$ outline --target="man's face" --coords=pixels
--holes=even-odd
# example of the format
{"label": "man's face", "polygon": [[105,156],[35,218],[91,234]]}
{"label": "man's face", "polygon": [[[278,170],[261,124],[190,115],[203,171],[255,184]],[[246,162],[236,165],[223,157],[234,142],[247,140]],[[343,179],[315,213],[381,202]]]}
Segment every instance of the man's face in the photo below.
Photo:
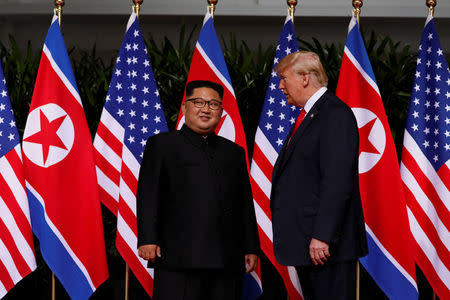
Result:
{"label": "man's face", "polygon": [[305,93],[305,89],[308,85],[309,79],[309,74],[305,74],[301,75],[296,73],[291,70],[291,67],[287,66],[279,72],[280,83],[278,88],[283,91],[286,96],[288,104],[296,106],[303,107],[306,103],[309,98],[307,94]]}
{"label": "man's face", "polygon": [[[220,120],[223,110],[221,105],[218,110],[212,110],[207,103],[201,108],[196,107],[193,101],[185,101],[182,106],[182,111],[185,117],[185,122],[188,127],[197,133],[203,135],[207,135],[213,132],[216,128]],[[209,101],[213,100],[221,102],[219,94],[215,90],[205,87],[194,89],[192,95],[186,98],[186,100],[198,98],[204,100]]]}

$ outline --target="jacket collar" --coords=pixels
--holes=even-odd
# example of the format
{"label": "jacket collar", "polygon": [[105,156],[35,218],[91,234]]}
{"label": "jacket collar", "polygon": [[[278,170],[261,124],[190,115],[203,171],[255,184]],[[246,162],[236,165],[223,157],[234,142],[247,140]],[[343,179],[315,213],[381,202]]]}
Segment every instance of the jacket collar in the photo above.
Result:
{"label": "jacket collar", "polygon": [[198,147],[202,147],[206,145],[212,145],[212,146],[216,145],[217,141],[217,136],[214,132],[205,137],[197,133],[190,128],[185,124],[184,123],[182,127],[179,131],[193,144]]}

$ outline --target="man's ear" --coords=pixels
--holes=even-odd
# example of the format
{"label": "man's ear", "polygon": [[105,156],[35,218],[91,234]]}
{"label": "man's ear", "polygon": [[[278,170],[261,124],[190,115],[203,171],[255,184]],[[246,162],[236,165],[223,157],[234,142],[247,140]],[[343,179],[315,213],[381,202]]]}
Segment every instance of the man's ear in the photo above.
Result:
{"label": "man's ear", "polygon": [[303,74],[302,77],[302,81],[303,87],[307,87],[310,83],[310,79],[311,80],[310,74]]}
{"label": "man's ear", "polygon": [[183,115],[185,115],[186,107],[186,102],[185,100],[182,104],[181,108]]}

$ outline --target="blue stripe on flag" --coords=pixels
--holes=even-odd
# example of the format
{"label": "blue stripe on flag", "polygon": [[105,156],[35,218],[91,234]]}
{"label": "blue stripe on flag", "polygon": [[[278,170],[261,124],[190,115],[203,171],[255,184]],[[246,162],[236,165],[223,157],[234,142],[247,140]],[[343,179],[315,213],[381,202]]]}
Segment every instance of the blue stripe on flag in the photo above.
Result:
{"label": "blue stripe on flag", "polygon": [[231,87],[231,81],[224,58],[222,54],[222,51],[217,37],[212,18],[209,18],[207,22],[204,25],[202,29],[199,37],[198,42],[212,62],[222,75],[228,82]]}
{"label": "blue stripe on flag", "polygon": [[383,287],[383,292],[391,299],[400,300],[405,299],[403,300],[418,299],[418,292],[414,286],[407,279],[392,263],[383,253],[368,233],[367,238],[370,255],[360,258],[361,263],[376,282],[379,287]]}
{"label": "blue stripe on flag", "polygon": [[262,291],[259,285],[256,281],[252,276],[251,274],[246,274],[244,275],[243,286],[246,288],[243,288],[241,300],[254,300],[258,298],[262,293]]}
{"label": "blue stripe on flag", "polygon": [[38,238],[40,242],[41,253],[46,263],[55,274],[62,284],[72,300],[85,300],[89,298],[93,292],[88,281],[76,263],[71,257],[61,242],[49,226],[45,219],[44,209],[41,204],[32,192],[27,188],[33,232]]}
{"label": "blue stripe on flag", "polygon": [[45,44],[49,50],[54,60],[58,66],[67,78],[73,87],[79,95],[75,79],[65,45],[59,26],[58,20],[59,19],[55,18],[48,32],[45,42]]}
{"label": "blue stripe on flag", "polygon": [[376,81],[369,59],[367,52],[364,50],[366,49],[360,32],[359,33],[358,22],[349,33],[347,38],[346,47],[347,47],[366,73],[370,76],[376,84]]}

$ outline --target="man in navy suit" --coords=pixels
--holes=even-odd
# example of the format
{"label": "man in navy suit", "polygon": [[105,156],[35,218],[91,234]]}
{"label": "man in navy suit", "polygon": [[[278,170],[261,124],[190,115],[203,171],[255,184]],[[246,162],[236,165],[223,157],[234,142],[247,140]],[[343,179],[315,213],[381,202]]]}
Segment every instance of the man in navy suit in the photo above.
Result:
{"label": "man in navy suit", "polygon": [[346,300],[355,298],[356,262],[358,258],[367,254],[367,247],[362,206],[359,192],[358,173],[359,139],[356,120],[350,108],[327,89],[328,78],[317,54],[310,52],[296,52],[285,57],[278,65],[276,70],[281,78],[279,87],[286,95],[288,104],[303,108],[292,131],[286,140],[273,170],[271,198],[271,207],[273,226],[273,240],[275,256],[280,264],[285,265],[296,266],[305,299],[339,299]]}

